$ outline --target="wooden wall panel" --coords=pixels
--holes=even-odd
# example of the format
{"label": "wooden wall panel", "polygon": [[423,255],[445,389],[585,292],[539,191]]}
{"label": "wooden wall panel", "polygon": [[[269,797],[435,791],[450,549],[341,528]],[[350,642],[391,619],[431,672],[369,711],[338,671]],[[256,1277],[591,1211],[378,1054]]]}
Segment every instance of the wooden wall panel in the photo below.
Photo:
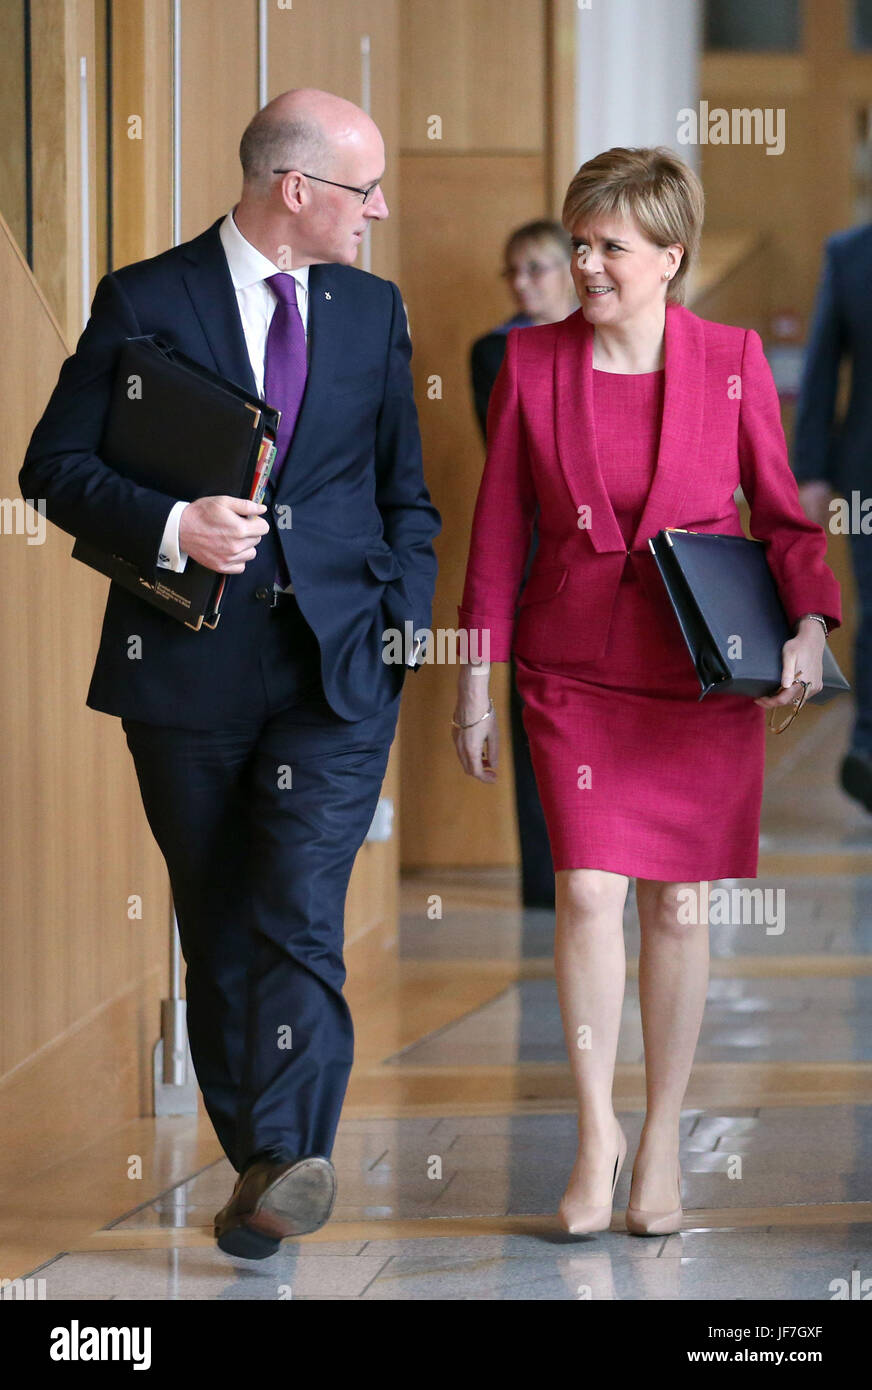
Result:
{"label": "wooden wall panel", "polygon": [[578,167],[575,148],[575,71],[576,61],[575,32],[577,9],[574,0],[548,0],[546,17],[548,37],[546,56],[546,137],[544,149],[551,214],[559,221],[567,188]]}
{"label": "wooden wall panel", "polygon": [[[96,53],[94,5],[87,0],[32,0],[32,69],[33,271],[68,340],[75,341],[83,326],[80,212],[79,82],[79,59],[87,59],[89,98],[89,157],[91,169],[96,171]],[[97,214],[96,183],[92,181],[90,199],[91,224],[95,227]],[[90,277],[93,289],[97,264],[96,238],[92,238]]]}
{"label": "wooden wall panel", "polygon": [[[414,372],[428,484],[444,523],[436,545],[440,565],[432,626],[455,629],[464,578],[472,513],[485,457],[473,410],[467,357],[472,340],[514,312],[498,273],[503,240],[512,227],[541,213],[547,197],[543,156],[407,155],[403,155],[403,286],[410,314]],[[511,864],[517,861],[505,665],[495,666],[491,681],[501,730],[501,770],[497,784],[481,784],[463,775],[451,742],[449,722],[454,706],[458,667],[433,665],[407,680],[404,707],[403,813],[402,854],[404,865]],[[428,399],[428,380],[434,375],[441,378],[442,399]]]}
{"label": "wooden wall panel", "polygon": [[[814,290],[820,254],[816,236],[798,225],[797,210],[809,204],[809,170],[807,153],[817,118],[816,104],[809,88],[798,94],[770,85],[758,90],[756,105],[786,107],[788,138],[784,154],[768,157],[763,146],[747,145],[703,146],[701,153],[701,174],[706,196],[706,228],[716,228],[719,233],[755,229],[771,238],[773,276],[769,286],[772,309],[790,307],[806,313]],[[742,107],[744,99],[731,88],[715,88],[704,81],[702,94],[712,107]]]}
{"label": "wooden wall panel", "polygon": [[[402,46],[406,59],[401,70],[402,144],[404,151],[456,153],[462,151],[541,151],[545,142],[545,110],[547,7],[539,0],[447,0],[436,6],[429,0],[406,0],[402,7]],[[433,115],[442,119],[441,139],[434,141],[428,132]]]}
{"label": "wooden wall panel", "polygon": [[[0,955],[0,1077],[4,1078],[39,1050],[86,1026],[114,998],[128,991],[142,1001],[144,989],[152,1003],[148,1042],[156,1036],[169,896],[162,861],[148,831],[120,724],[88,709],[84,704],[105,600],[105,580],[69,560],[72,538],[47,524],[44,543],[29,545],[19,525],[5,524],[0,539],[0,581],[9,620],[0,631],[4,726],[11,734],[0,746],[0,774],[7,812],[0,844],[0,877],[5,889]],[[0,356],[0,399],[15,405],[4,413],[3,498],[18,497],[17,473],[32,429],[68,352],[63,335],[4,222],[0,221],[0,284],[8,334],[18,350]],[[142,920],[128,918],[128,896],[142,897]]]}
{"label": "wooden wall panel", "polygon": [[768,234],[752,232],[717,232],[709,230],[703,234],[700,257],[691,269],[688,281],[687,306],[700,317],[713,321],[754,329],[763,336],[767,335],[772,312],[779,300],[779,290],[773,268],[773,248]]}
{"label": "wooden wall panel", "polygon": [[3,195],[0,210],[18,243],[24,249],[26,241],[26,140],[24,44],[24,13],[22,4],[0,4],[0,128],[4,133],[0,148],[0,189]]}
{"label": "wooden wall panel", "polygon": [[[126,0],[112,6],[113,80],[112,84],[113,216],[113,267],[118,267],[166,250],[172,241],[171,50],[171,23],[170,0]],[[130,117],[141,117],[142,139],[130,138],[137,130]],[[193,185],[197,170],[189,170]]]}
{"label": "wooden wall panel", "polygon": [[182,148],[181,152],[182,200],[182,240],[187,240],[204,230],[238,200],[241,177],[238,153],[240,135],[257,108],[257,54],[256,3],[240,4],[240,0],[186,0],[182,8]]}

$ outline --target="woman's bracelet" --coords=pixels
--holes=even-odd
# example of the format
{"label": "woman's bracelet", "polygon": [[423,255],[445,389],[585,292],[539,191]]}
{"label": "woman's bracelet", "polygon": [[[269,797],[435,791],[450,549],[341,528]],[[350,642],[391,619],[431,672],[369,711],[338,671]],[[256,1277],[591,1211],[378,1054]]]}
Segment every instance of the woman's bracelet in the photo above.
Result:
{"label": "woman's bracelet", "polygon": [[800,622],[805,618],[812,618],[822,625],[826,638],[829,635],[827,622],[823,615],[816,613],[809,613],[802,615],[798,622]]}
{"label": "woman's bracelet", "polygon": [[451,724],[454,728],[465,729],[472,727],[490,716],[494,709],[493,699],[490,697],[488,710],[481,716],[468,724],[459,724],[452,716]]}

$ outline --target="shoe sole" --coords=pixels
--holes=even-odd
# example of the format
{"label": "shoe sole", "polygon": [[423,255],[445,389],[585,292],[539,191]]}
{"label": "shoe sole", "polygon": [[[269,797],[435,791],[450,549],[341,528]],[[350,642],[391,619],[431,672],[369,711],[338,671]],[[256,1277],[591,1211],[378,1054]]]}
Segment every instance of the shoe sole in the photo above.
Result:
{"label": "shoe sole", "polygon": [[286,1237],[311,1233],[326,1224],[332,1212],[336,1195],[336,1178],[332,1164],[325,1158],[313,1157],[302,1160],[270,1185],[261,1196],[254,1211],[245,1220],[245,1227],[263,1237],[280,1240]]}
{"label": "shoe sole", "polygon": [[244,1225],[237,1225],[217,1235],[217,1245],[224,1253],[253,1260],[266,1259],[279,1251],[280,1240],[262,1234]]}

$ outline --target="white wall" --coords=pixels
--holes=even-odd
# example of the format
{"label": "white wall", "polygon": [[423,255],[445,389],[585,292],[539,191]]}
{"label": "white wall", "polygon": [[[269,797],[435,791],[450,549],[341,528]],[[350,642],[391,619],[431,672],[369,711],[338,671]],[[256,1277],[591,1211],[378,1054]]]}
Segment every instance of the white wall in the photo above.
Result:
{"label": "white wall", "polygon": [[613,146],[669,146],[693,168],[698,169],[699,146],[677,143],[678,112],[685,107],[697,107],[699,62],[702,40],[702,6],[698,0],[578,0],[576,23],[576,154],[578,164]]}

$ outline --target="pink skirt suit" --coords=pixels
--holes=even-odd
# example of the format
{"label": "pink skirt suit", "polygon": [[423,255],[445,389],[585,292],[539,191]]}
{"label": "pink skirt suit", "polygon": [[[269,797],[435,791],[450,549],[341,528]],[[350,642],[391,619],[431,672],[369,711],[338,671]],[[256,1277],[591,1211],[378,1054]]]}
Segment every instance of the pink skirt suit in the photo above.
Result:
{"label": "pink skirt suit", "polygon": [[[487,458],[476,505],[459,623],[491,661],[505,661],[513,653],[531,751],[556,869],[595,868],[647,879],[682,882],[757,875],[766,712],[746,696],[699,696],[699,683],[646,542],[664,526],[743,535],[734,495],[740,484],[751,509],[751,534],[763,543],[789,620],[818,611],[835,627],[841,620],[839,587],[825,560],[826,534],[803,514],[787,456],[775,386],[756,332],[704,321],[680,305],[666,308],[664,370],[640,375],[617,375],[593,369],[593,331],[580,310],[558,324],[512,330],[489,408]],[[518,596],[536,508],[539,548],[519,602]]]}

